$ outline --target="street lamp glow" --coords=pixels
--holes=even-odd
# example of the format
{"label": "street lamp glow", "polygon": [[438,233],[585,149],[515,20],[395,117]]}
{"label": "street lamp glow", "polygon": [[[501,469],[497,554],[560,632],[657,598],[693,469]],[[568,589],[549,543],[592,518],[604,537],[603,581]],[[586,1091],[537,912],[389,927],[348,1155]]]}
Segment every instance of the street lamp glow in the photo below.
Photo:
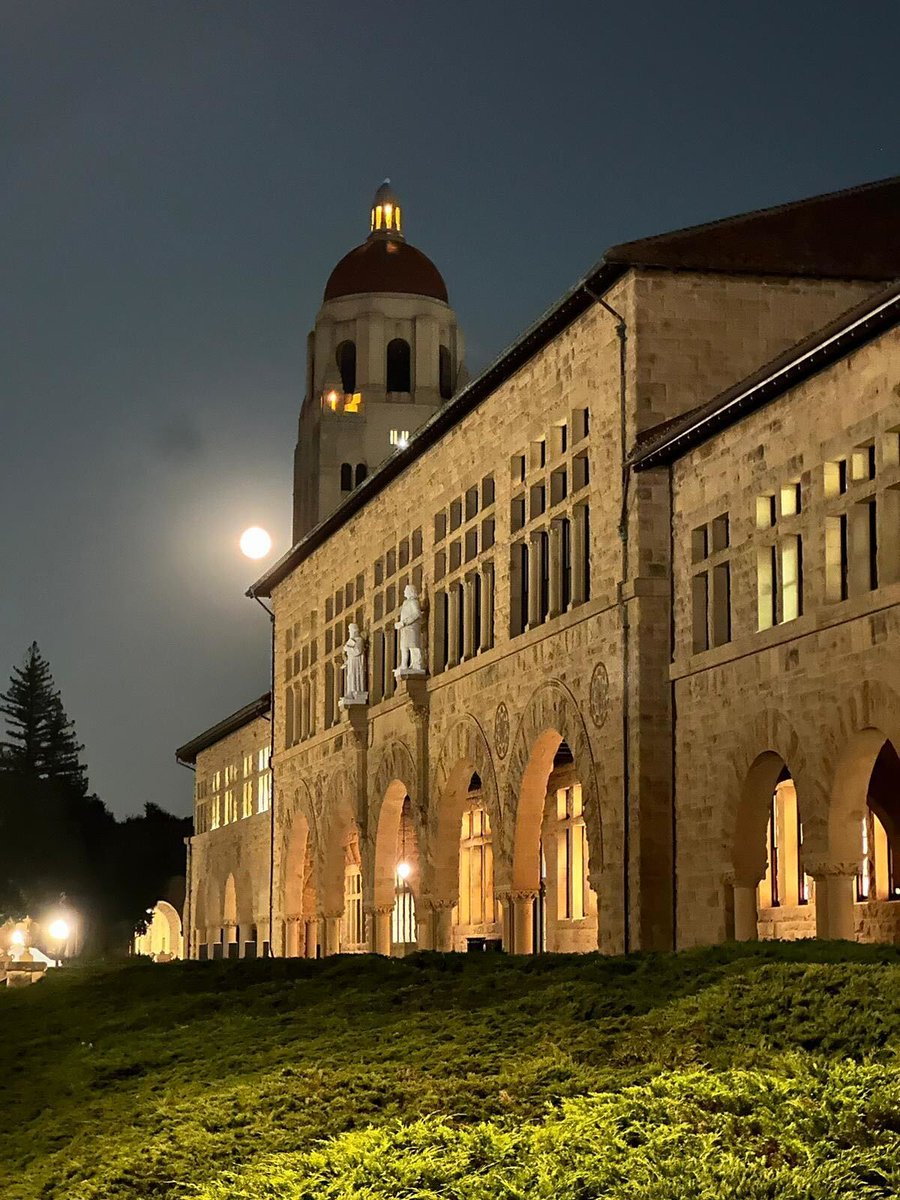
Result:
{"label": "street lamp glow", "polygon": [[246,557],[256,560],[263,558],[269,553],[272,547],[272,540],[267,531],[257,526],[245,529],[240,539],[240,549]]}
{"label": "street lamp glow", "polygon": [[64,919],[60,918],[53,921],[49,927],[49,932],[54,941],[63,943],[68,940],[70,933],[70,928],[68,923]]}
{"label": "street lamp glow", "polygon": [[18,946],[24,946],[26,940],[24,931],[20,929],[15,929],[12,933],[10,938],[11,944]]}
{"label": "street lamp glow", "polygon": [[397,867],[397,875],[400,880],[405,881],[409,879],[412,873],[412,867],[407,861],[401,861]]}

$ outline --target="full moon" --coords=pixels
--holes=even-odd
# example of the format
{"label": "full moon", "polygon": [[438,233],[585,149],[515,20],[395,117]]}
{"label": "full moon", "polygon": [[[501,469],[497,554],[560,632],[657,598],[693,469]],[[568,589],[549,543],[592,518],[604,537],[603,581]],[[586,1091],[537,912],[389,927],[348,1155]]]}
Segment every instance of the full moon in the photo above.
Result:
{"label": "full moon", "polygon": [[272,547],[272,540],[268,532],[260,527],[253,526],[245,530],[240,539],[240,549],[246,557],[256,560],[263,558],[269,553]]}

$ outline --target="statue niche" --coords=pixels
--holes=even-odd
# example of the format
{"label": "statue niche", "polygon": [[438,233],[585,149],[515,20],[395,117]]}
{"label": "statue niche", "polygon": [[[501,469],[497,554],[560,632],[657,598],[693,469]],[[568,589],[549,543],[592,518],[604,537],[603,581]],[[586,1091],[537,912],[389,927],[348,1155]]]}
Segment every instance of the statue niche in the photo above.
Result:
{"label": "statue niche", "polygon": [[422,624],[423,616],[416,589],[413,585],[407,585],[404,590],[404,598],[395,628],[399,634],[399,663],[393,674],[397,679],[425,675],[422,641]]}
{"label": "statue niche", "polygon": [[365,643],[356,623],[349,623],[347,642],[343,646],[344,661],[343,665],[344,683],[343,693],[338,705],[343,709],[355,705],[364,705],[368,703],[368,692],[366,688],[366,652]]}

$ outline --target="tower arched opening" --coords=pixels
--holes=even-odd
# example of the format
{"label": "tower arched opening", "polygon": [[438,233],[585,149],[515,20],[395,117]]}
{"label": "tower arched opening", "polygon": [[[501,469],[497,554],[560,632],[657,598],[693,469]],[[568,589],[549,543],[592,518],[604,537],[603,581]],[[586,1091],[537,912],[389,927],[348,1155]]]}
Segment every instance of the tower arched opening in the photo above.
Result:
{"label": "tower arched opening", "polygon": [[356,343],[346,338],[338,346],[335,353],[336,363],[341,379],[342,389],[345,395],[356,393],[357,359]]}
{"label": "tower arched opening", "polygon": [[411,350],[409,342],[402,338],[395,338],[388,342],[386,353],[386,393],[408,393],[412,391],[411,380]]}

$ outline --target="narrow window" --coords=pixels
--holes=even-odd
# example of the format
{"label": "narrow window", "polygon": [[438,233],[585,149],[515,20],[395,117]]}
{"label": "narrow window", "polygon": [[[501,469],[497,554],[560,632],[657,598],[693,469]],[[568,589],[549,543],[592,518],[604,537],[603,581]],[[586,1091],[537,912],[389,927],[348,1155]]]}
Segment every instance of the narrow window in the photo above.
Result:
{"label": "narrow window", "polygon": [[352,490],[353,484],[353,475],[351,463],[342,463],[340,469],[340,486],[342,492],[348,492]]}
{"label": "narrow window", "polygon": [[693,632],[692,637],[693,653],[700,653],[705,651],[709,648],[708,635],[708,575],[704,572],[694,576],[692,580],[692,624]]}
{"label": "narrow window", "polygon": [[757,589],[758,611],[758,630],[770,629],[777,622],[775,585],[776,581],[776,547],[772,545],[759,548],[757,552]]}
{"label": "narrow window", "polygon": [[572,569],[571,546],[571,526],[568,518],[563,518],[560,524],[561,579],[560,584],[560,598],[561,608],[563,612],[567,611],[571,603],[572,595]]}
{"label": "narrow window", "polygon": [[411,391],[411,355],[409,343],[402,338],[394,338],[388,344],[386,354],[386,391],[390,393],[396,392],[407,393]]}
{"label": "narrow window", "polygon": [[338,346],[336,352],[336,363],[341,377],[342,389],[345,394],[351,394],[356,392],[356,350],[355,343],[350,340],[344,340]]}
{"label": "narrow window", "polygon": [[803,607],[802,580],[802,543],[799,535],[784,538],[781,545],[781,570],[782,622],[787,622],[795,619],[802,615]]}
{"label": "narrow window", "polygon": [[540,623],[546,622],[549,612],[550,582],[550,561],[549,534],[543,530],[538,536],[539,568],[539,581],[540,589],[538,619]]}
{"label": "narrow window", "polygon": [[718,646],[728,643],[731,639],[731,595],[730,564],[726,562],[715,566],[712,573],[713,603],[713,645]]}
{"label": "narrow window", "polygon": [[357,487],[364,481],[367,476],[367,467],[365,463],[357,463],[355,471],[355,484]]}

